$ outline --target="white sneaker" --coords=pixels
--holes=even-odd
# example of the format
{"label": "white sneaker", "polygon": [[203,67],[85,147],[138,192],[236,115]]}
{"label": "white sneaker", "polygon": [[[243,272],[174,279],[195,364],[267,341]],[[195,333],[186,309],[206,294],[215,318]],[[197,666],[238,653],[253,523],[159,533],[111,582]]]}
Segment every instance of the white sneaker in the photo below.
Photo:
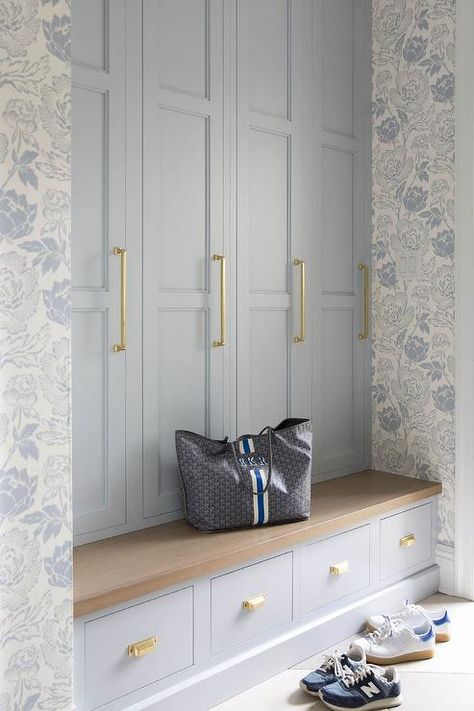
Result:
{"label": "white sneaker", "polygon": [[388,618],[395,624],[399,623],[412,628],[422,625],[425,620],[429,620],[433,626],[436,637],[436,643],[450,641],[451,631],[451,623],[447,609],[443,607],[437,610],[429,610],[419,605],[411,604],[406,600],[403,609],[394,615],[389,617],[382,615],[375,615],[368,618],[366,625],[369,632],[373,632],[383,626]]}
{"label": "white sneaker", "polygon": [[395,624],[388,620],[383,626],[366,636],[354,641],[354,644],[365,650],[367,662],[379,665],[389,665],[409,661],[428,659],[434,656],[435,648],[435,636],[431,623],[425,619],[421,625],[412,629],[399,623]]}

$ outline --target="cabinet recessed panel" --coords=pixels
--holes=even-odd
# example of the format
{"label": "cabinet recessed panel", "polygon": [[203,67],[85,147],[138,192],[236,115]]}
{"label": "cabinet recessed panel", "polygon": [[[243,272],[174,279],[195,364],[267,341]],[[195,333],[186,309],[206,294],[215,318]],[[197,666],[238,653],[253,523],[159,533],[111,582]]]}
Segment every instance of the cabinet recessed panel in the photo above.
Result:
{"label": "cabinet recessed panel", "polygon": [[186,429],[205,435],[208,430],[208,344],[209,340],[208,311],[196,309],[186,310],[173,309],[159,311],[159,357],[157,362],[159,407],[158,428],[158,477],[157,484],[159,496],[179,491],[179,485],[174,434],[176,429]]}
{"label": "cabinet recessed panel", "polygon": [[107,243],[107,199],[106,180],[108,155],[107,144],[107,94],[100,91],[74,86],[72,93],[72,107],[74,140],[72,146],[72,185],[73,189],[72,208],[72,242],[73,286],[78,289],[104,289],[106,285]]}
{"label": "cabinet recessed panel", "polygon": [[72,0],[72,15],[73,21],[71,26],[72,42],[72,54],[73,62],[96,69],[105,70],[107,66],[108,22],[108,0]]}
{"label": "cabinet recessed panel", "polygon": [[250,108],[255,111],[279,117],[287,118],[289,111],[289,68],[288,64],[289,54],[289,13],[288,0],[248,0],[249,14],[250,70],[249,74],[250,84]]}
{"label": "cabinet recessed panel", "polygon": [[323,127],[328,130],[347,135],[351,135],[353,131],[353,3],[346,0],[323,0],[322,7],[322,55],[323,77],[323,99],[322,103],[323,121]]}
{"label": "cabinet recessed panel", "polygon": [[323,314],[323,330],[321,335],[322,347],[322,361],[321,366],[323,375],[320,396],[322,400],[320,409],[321,419],[319,426],[320,435],[319,446],[323,458],[329,458],[353,449],[353,428],[354,424],[353,409],[353,389],[354,385],[353,360],[353,309],[324,309]]}
{"label": "cabinet recessed panel", "polygon": [[250,337],[247,347],[250,353],[250,431],[257,432],[267,425],[275,425],[287,416],[289,409],[289,393],[288,380],[289,376],[288,361],[288,310],[281,310],[264,309],[250,311]]}
{"label": "cabinet recessed panel", "polygon": [[250,270],[250,292],[272,291],[277,292],[286,292],[288,279],[289,203],[289,139],[285,136],[259,130],[250,130],[250,182],[249,186],[250,218],[249,252]]}
{"label": "cabinet recessed panel", "polygon": [[352,293],[353,287],[354,262],[353,249],[353,155],[349,152],[327,147],[323,149],[322,214],[322,222],[323,289],[325,293]]}
{"label": "cabinet recessed panel", "polygon": [[74,405],[74,415],[72,422],[74,449],[73,464],[73,489],[74,511],[76,516],[106,508],[108,495],[108,454],[107,450],[108,436],[107,426],[108,396],[108,382],[107,351],[108,333],[107,312],[103,310],[73,310],[72,323],[72,398]]}
{"label": "cabinet recessed panel", "polygon": [[159,210],[158,221],[158,234],[152,238],[159,240],[159,288],[164,289],[205,290],[208,265],[207,253],[208,229],[208,118],[162,108],[159,113],[160,148],[159,165],[159,200],[155,207]]}
{"label": "cabinet recessed panel", "polygon": [[[157,36],[156,40],[159,50],[159,68],[160,86],[183,93],[203,97],[207,96],[208,74],[208,0],[155,0],[158,7]],[[145,22],[148,15],[148,7],[154,13],[156,10],[148,5],[145,9]]]}

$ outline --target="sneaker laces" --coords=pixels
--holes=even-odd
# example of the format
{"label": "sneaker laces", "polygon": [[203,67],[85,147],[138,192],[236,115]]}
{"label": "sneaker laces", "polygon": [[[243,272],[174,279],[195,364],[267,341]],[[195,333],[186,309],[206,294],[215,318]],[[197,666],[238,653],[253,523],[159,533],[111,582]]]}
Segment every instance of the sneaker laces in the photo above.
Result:
{"label": "sneaker laces", "polygon": [[413,613],[420,613],[426,616],[423,609],[419,606],[414,603],[409,603],[407,599],[404,603],[403,609],[394,615],[393,615],[392,619],[404,619]]}
{"label": "sneaker laces", "polygon": [[357,683],[364,680],[368,676],[375,673],[379,673],[383,670],[378,666],[370,664],[366,664],[356,668],[356,669],[350,672],[345,672],[342,680],[344,684],[347,688],[353,687]]}
{"label": "sneaker laces", "polygon": [[375,644],[379,644],[382,640],[390,636],[399,629],[399,622],[395,621],[391,618],[385,615],[385,621],[383,625],[379,628],[368,634],[367,636],[370,641]]}
{"label": "sneaker laces", "polygon": [[344,676],[345,672],[342,665],[341,659],[343,655],[339,653],[336,649],[332,655],[324,655],[322,664],[320,668],[324,671],[329,671],[333,669],[335,676],[339,678]]}
{"label": "sneaker laces", "polygon": [[429,616],[424,609],[420,606],[414,603],[409,603],[409,601],[405,599],[403,609],[394,615],[390,617],[391,621],[396,624],[405,621],[408,617],[414,613],[421,615],[426,619],[431,622]]}

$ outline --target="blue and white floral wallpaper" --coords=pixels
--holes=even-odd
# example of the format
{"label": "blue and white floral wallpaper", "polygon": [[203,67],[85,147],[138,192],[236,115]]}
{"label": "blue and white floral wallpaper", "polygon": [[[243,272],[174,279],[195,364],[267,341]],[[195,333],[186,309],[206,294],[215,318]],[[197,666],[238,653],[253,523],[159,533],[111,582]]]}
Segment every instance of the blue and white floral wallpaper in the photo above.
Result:
{"label": "blue and white floral wallpaper", "polygon": [[70,7],[67,0],[1,0],[0,5],[0,680],[0,711],[69,710],[72,706],[71,542],[70,419],[70,148],[71,133],[70,68]]}
{"label": "blue and white floral wallpaper", "polygon": [[442,482],[443,488],[440,504],[438,542],[454,546],[455,429],[454,351],[455,244],[454,169],[455,128],[454,105],[455,92],[454,59],[455,0],[374,0],[373,7],[373,426],[373,465],[379,469]]}

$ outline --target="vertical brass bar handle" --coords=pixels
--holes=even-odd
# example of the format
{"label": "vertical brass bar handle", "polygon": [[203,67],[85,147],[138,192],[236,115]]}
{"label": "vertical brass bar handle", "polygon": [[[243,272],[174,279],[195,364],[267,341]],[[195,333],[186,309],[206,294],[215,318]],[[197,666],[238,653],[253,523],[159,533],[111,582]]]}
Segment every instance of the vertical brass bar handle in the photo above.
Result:
{"label": "vertical brass bar handle", "polygon": [[225,256],[216,254],[213,254],[213,261],[220,261],[221,268],[220,271],[220,340],[213,340],[213,347],[222,347],[226,345],[226,269]]}
{"label": "vertical brass bar handle", "polygon": [[124,248],[115,247],[112,253],[116,256],[120,256],[121,262],[120,295],[120,304],[121,308],[120,321],[120,344],[113,347],[114,352],[118,352],[125,351],[127,347],[127,250]]}
{"label": "vertical brass bar handle", "polygon": [[300,334],[294,337],[294,343],[303,343],[305,340],[305,320],[306,318],[305,313],[306,291],[306,284],[305,261],[297,258],[296,257],[293,261],[294,266],[299,266],[301,271],[300,292]]}
{"label": "vertical brass bar handle", "polygon": [[366,340],[369,336],[369,269],[367,265],[359,262],[358,266],[358,270],[364,272],[363,297],[363,331],[358,336],[359,340]]}

